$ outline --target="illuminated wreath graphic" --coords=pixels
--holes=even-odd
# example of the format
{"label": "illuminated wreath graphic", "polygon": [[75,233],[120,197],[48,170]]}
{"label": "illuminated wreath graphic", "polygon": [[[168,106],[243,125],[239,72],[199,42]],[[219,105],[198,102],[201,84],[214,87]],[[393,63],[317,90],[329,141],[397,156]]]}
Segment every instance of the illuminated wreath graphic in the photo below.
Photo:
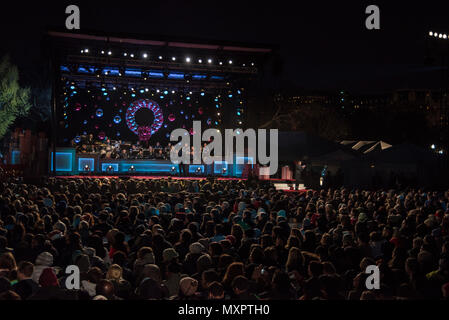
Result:
{"label": "illuminated wreath graphic", "polygon": [[[150,139],[152,135],[160,129],[163,124],[163,115],[161,110],[157,103],[153,101],[146,99],[142,99],[131,103],[126,113],[126,122],[129,129],[137,135],[139,136],[139,140],[146,141]],[[150,125],[142,126],[138,126],[135,119],[135,114],[139,109],[144,108],[151,110],[154,115],[154,122]]]}

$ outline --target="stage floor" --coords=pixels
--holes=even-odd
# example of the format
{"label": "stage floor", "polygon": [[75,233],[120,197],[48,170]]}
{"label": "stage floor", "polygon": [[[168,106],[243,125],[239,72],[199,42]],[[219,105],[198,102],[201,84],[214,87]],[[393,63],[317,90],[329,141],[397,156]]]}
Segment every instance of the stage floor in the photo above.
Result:
{"label": "stage floor", "polygon": [[[92,179],[119,178],[145,179],[162,179],[183,180],[202,180],[207,179],[210,177],[200,176],[181,177],[179,176],[164,176],[156,175],[158,176],[146,175],[59,175],[54,178],[63,179],[83,179],[88,178]],[[233,181],[248,180],[244,178],[226,177],[213,177],[214,179],[224,181]],[[260,181],[280,182],[289,183],[294,183],[294,180],[270,179],[265,179]]]}
{"label": "stage floor", "polygon": [[[55,178],[62,179],[84,179],[88,178],[93,179],[105,179],[107,178],[112,179],[121,178],[144,179],[162,179],[183,180],[203,180],[209,177],[190,177],[168,176],[159,176],[141,175],[137,176],[131,175],[71,175],[69,176],[55,176]],[[246,179],[227,177],[216,177],[215,180],[246,180]]]}

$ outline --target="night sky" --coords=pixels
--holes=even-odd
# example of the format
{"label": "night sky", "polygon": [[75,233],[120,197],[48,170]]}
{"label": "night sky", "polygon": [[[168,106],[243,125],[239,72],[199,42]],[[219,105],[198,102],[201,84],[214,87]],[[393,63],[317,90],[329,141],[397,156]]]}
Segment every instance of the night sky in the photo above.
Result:
{"label": "night sky", "polygon": [[[40,62],[40,42],[45,29],[49,27],[64,27],[65,7],[69,4],[78,4],[81,11],[81,30],[92,30],[245,42],[275,44],[281,47],[282,71],[280,78],[282,87],[322,90],[346,89],[352,92],[370,92],[404,88],[438,88],[440,83],[438,64],[430,65],[425,61],[428,54],[427,34],[429,30],[449,33],[449,2],[422,1],[418,3],[402,1],[333,1],[328,3],[320,1],[272,1],[270,5],[259,1],[166,1],[118,1],[110,2],[100,1],[80,2],[58,1],[58,3],[46,1],[23,2],[17,1],[8,2],[0,11],[1,39],[0,54],[9,52],[14,62],[24,71]],[[370,31],[365,28],[365,9],[370,3],[380,6],[381,30]]]}

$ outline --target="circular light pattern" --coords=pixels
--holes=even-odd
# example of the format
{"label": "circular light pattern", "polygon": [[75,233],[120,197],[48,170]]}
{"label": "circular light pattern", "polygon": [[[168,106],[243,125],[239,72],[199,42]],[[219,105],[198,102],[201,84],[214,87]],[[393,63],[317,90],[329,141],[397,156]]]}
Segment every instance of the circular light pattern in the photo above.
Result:
{"label": "circular light pattern", "polygon": [[103,110],[100,108],[96,110],[96,116],[100,118],[101,117],[103,116]]}
{"label": "circular light pattern", "polygon": [[115,122],[113,123],[119,124],[121,121],[121,117],[117,115],[116,115],[113,120]]}
{"label": "circular light pattern", "polygon": [[81,104],[80,103],[76,103],[75,106],[75,111],[80,111],[81,109]]}
{"label": "circular light pattern", "polygon": [[208,118],[206,122],[207,122],[207,125],[211,125],[212,123],[212,122],[211,118]]}
{"label": "circular light pattern", "polygon": [[74,142],[78,144],[81,140],[80,136],[76,136],[74,139]]}
{"label": "circular light pattern", "polygon": [[[146,99],[140,99],[130,104],[130,106],[126,112],[126,122],[129,129],[141,138],[147,138],[155,133],[160,129],[163,124],[163,115],[161,110],[157,103],[153,101]],[[136,122],[135,116],[137,111],[143,108],[148,109],[152,111],[154,115],[154,121],[151,125],[139,127]]]}
{"label": "circular light pattern", "polygon": [[168,116],[168,120],[171,122],[175,121],[176,118],[175,117],[173,114],[171,114]]}

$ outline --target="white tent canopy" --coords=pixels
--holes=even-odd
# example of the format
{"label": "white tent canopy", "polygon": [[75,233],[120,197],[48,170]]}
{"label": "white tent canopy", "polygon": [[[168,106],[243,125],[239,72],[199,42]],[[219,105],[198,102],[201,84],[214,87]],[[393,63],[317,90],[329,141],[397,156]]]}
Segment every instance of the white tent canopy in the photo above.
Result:
{"label": "white tent canopy", "polygon": [[365,154],[378,150],[378,151],[382,151],[392,147],[392,145],[387,143],[383,141],[360,141],[344,140],[339,143],[343,145],[349,147],[354,150],[362,153]]}

